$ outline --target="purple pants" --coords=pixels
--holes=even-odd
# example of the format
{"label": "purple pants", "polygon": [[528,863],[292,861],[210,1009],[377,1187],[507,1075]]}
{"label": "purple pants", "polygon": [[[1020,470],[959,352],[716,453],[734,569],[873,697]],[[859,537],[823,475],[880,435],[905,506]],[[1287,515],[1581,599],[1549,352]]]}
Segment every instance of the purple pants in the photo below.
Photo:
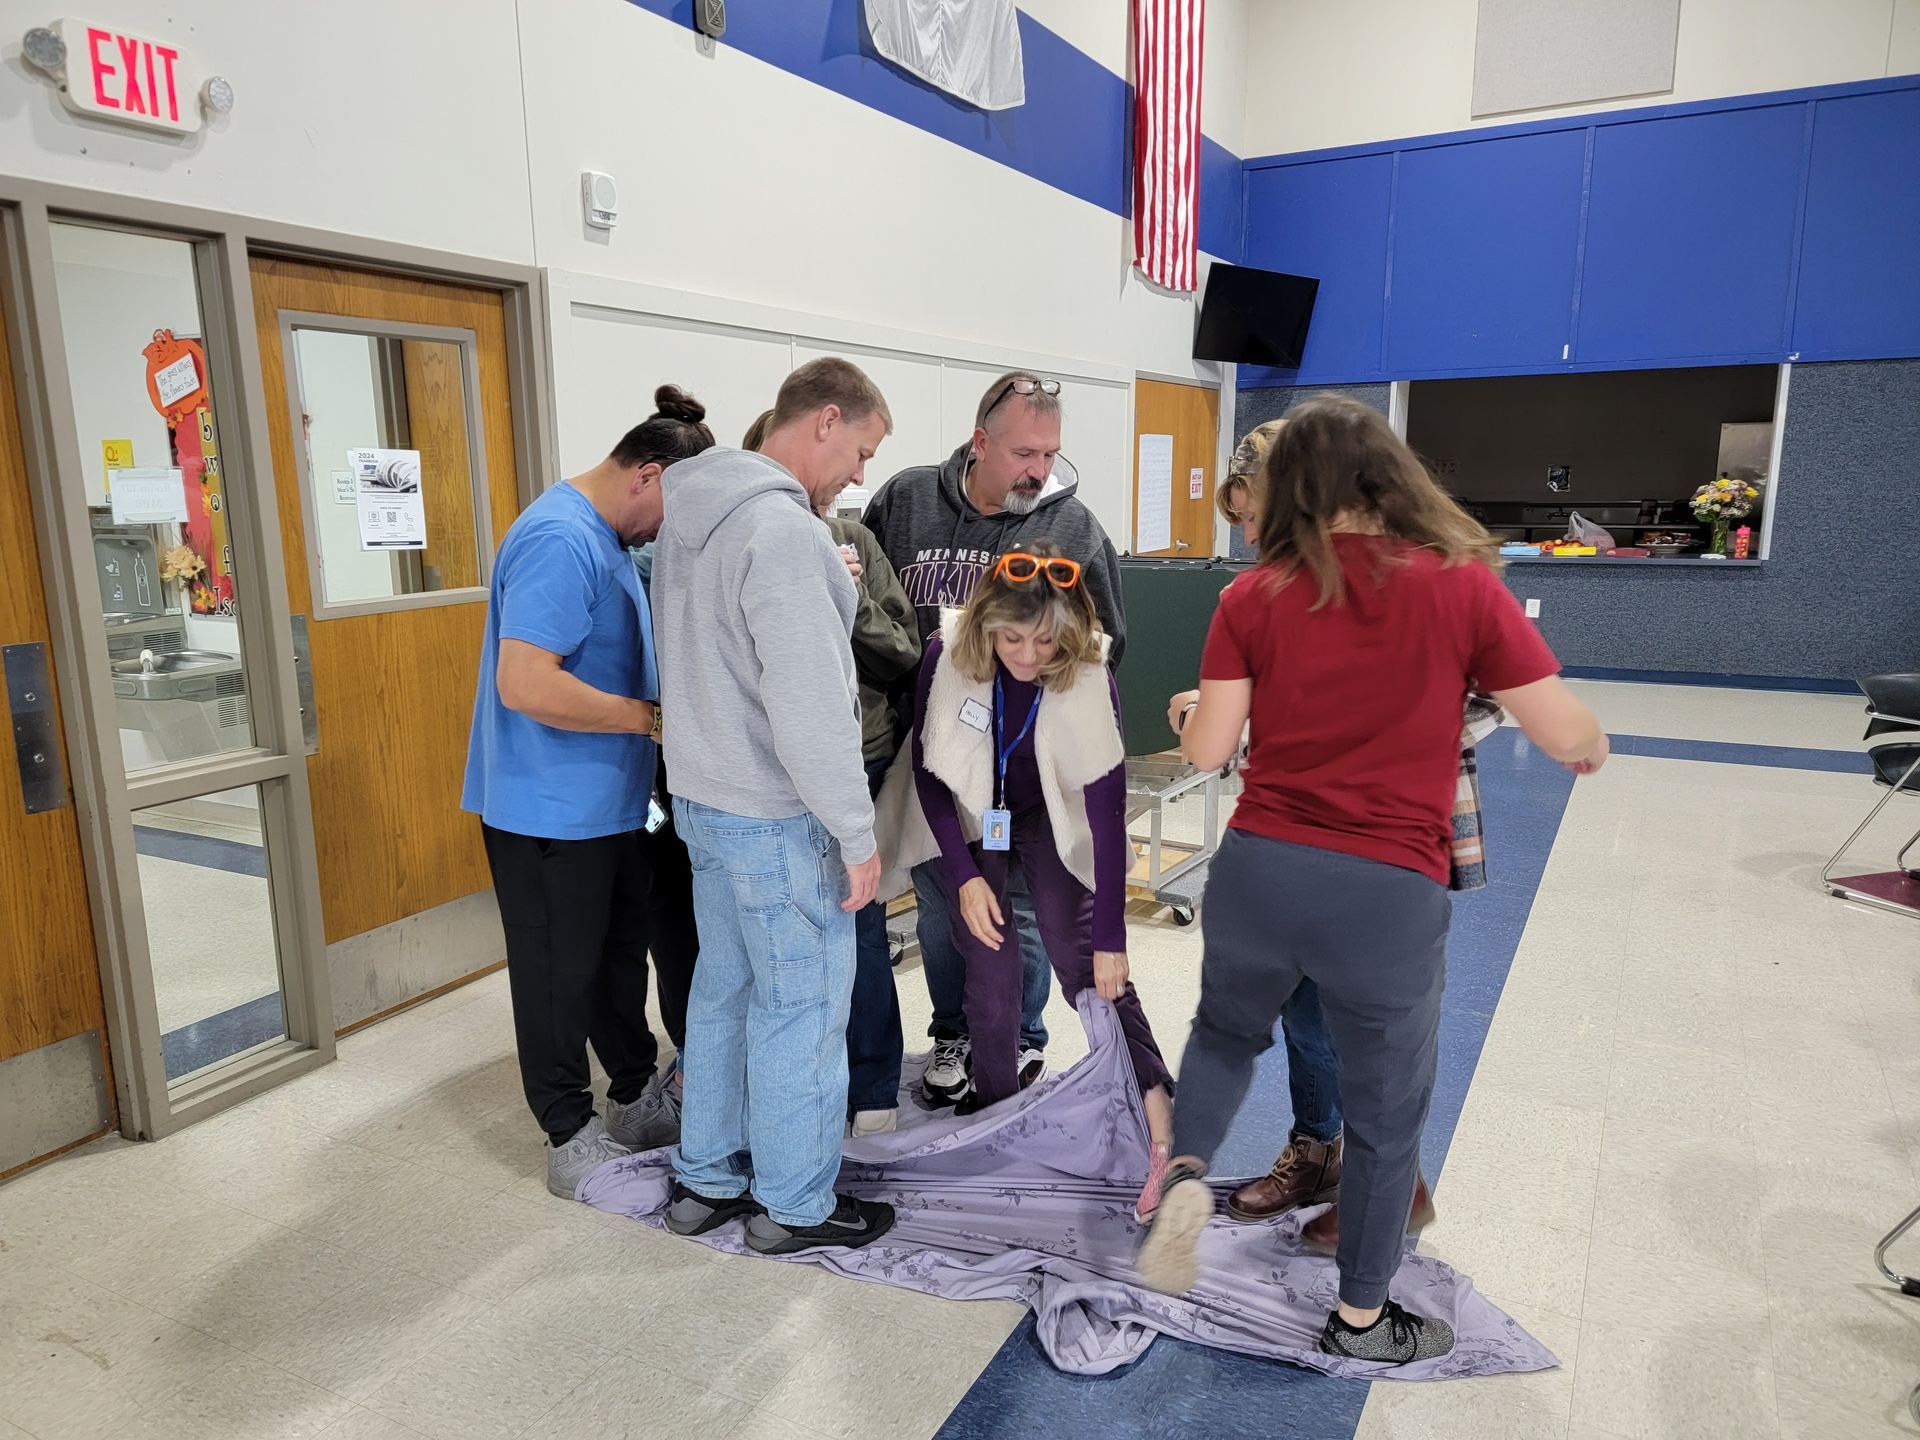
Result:
{"label": "purple pants", "polygon": [[[1008,862],[1017,860],[1026,881],[1043,945],[1067,1001],[1076,1004],[1079,991],[1093,987],[1092,895],[1063,864],[1043,806],[1014,816],[1011,851],[984,851],[977,845],[971,847],[977,866],[993,892],[1005,921],[1001,949],[984,946],[966,926],[956,899],[952,912],[953,940],[965,963],[964,1005],[972,1047],[974,1082],[983,1104],[995,1103],[1017,1093],[1023,970],[1007,894]],[[1169,1083],[1171,1078],[1131,982],[1114,1004],[1142,1094]]]}

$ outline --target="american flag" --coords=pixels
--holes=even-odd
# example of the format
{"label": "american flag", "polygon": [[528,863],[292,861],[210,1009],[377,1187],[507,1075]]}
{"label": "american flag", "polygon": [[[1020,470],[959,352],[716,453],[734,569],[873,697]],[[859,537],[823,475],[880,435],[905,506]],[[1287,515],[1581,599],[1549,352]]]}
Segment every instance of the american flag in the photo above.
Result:
{"label": "american flag", "polygon": [[1201,80],[1204,0],[1133,0],[1134,73],[1137,88],[1134,154],[1134,218],[1136,267],[1152,282],[1179,292],[1196,289]]}

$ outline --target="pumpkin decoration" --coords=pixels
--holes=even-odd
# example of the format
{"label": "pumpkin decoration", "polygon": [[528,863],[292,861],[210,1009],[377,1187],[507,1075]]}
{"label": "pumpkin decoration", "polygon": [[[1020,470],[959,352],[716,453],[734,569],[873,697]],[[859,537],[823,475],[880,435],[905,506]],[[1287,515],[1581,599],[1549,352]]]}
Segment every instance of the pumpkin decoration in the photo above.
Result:
{"label": "pumpkin decoration", "polygon": [[171,427],[176,427],[206,401],[209,389],[205,351],[196,341],[180,339],[167,329],[159,329],[142,352],[147,362],[147,385],[150,401]]}

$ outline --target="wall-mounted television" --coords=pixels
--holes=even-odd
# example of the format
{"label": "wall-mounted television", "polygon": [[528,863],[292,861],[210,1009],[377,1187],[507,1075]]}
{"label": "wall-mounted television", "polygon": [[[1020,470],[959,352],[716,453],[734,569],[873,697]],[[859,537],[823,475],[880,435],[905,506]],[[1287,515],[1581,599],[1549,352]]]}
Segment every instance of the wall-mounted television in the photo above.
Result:
{"label": "wall-mounted television", "polygon": [[1317,278],[1217,263],[1210,267],[1194,343],[1193,358],[1291,369],[1300,366],[1319,283]]}

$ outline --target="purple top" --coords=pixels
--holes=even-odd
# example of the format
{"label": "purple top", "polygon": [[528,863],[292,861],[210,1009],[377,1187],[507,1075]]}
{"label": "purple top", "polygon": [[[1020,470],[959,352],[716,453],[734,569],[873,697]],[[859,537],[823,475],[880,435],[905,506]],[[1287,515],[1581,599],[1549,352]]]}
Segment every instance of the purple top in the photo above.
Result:
{"label": "purple top", "polygon": [[[1085,802],[1093,846],[1095,879],[1091,943],[1096,951],[1125,952],[1126,879],[1131,859],[1125,824],[1125,761],[1085,787]],[[925,767],[921,719],[917,717],[912,738],[915,783],[924,814],[942,852],[943,870],[955,892],[981,872],[962,831],[952,791]],[[1005,807],[1013,814],[1015,831],[1048,821],[1032,729],[1013,750],[1007,765]],[[1017,733],[1033,702],[1037,685],[1020,681],[1000,666],[996,667],[1007,713],[999,728],[1007,737]],[[919,674],[916,717],[925,716],[933,677],[944,643],[937,635],[928,641]],[[1117,688],[1110,671],[1106,672],[1117,726],[1120,712]]]}

